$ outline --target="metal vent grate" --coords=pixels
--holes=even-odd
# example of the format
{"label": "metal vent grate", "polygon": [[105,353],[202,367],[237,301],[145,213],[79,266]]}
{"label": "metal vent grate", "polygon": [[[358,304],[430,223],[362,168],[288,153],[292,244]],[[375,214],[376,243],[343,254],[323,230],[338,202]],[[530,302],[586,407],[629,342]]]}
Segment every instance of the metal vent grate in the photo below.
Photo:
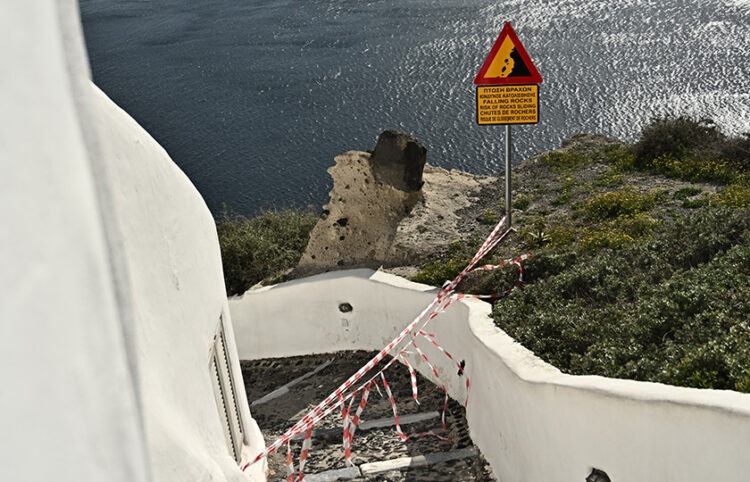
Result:
{"label": "metal vent grate", "polygon": [[210,363],[214,392],[227,445],[233,458],[239,463],[241,458],[241,450],[244,438],[241,418],[239,413],[234,380],[232,376],[232,365],[227,348],[223,319],[223,315],[219,321],[211,352]]}
{"label": "metal vent grate", "polygon": [[234,459],[237,460],[237,451],[232,438],[225,400],[221,382],[221,376],[218,369],[219,365],[217,362],[215,353],[211,355],[210,368],[212,376],[212,381],[220,419],[222,423],[222,427],[227,445]]}

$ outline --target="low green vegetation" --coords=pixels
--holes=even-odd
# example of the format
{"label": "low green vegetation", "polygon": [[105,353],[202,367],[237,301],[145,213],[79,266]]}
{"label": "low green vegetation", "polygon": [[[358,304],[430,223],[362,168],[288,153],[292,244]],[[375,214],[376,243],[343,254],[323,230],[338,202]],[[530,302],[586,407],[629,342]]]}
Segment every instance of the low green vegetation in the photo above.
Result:
{"label": "low green vegetation", "polygon": [[612,187],[619,186],[623,184],[625,179],[625,175],[615,168],[611,168],[603,173],[596,176],[595,181],[596,185],[604,187]]}
{"label": "low green vegetation", "polygon": [[694,182],[701,181],[724,183],[731,183],[750,170],[750,134],[734,137],[725,136],[711,121],[706,120],[696,121],[686,117],[669,117],[655,120],[642,131],[640,139],[631,146],[611,146],[602,153],[609,162],[622,170],[654,172],[670,177]]}
{"label": "low green vegetation", "polygon": [[542,162],[554,172],[569,172],[574,171],[585,165],[588,161],[587,157],[580,153],[575,151],[568,151],[564,152],[554,151],[543,157]]}
{"label": "low green vegetation", "polygon": [[739,178],[733,183],[728,186],[711,199],[712,204],[717,205],[722,205],[734,208],[745,208],[750,207],[750,176],[746,175]]}
{"label": "low green vegetation", "polygon": [[498,214],[493,210],[485,210],[478,220],[480,224],[487,225],[496,225],[499,221]]}
{"label": "low green vegetation", "polygon": [[242,294],[253,285],[270,276],[276,275],[296,266],[307,244],[309,235],[317,220],[316,216],[309,212],[286,209],[269,211],[252,218],[225,212],[217,223],[217,229],[221,250],[226,289],[228,295]]}
{"label": "low green vegetation", "polygon": [[683,116],[657,119],[643,129],[640,139],[631,147],[634,158],[634,167],[641,169],[651,169],[666,175],[691,180],[699,180],[728,182],[741,171],[746,171],[750,164],[750,136],[730,137],[725,135],[709,120],[698,121]]}
{"label": "low green vegetation", "polygon": [[[505,257],[529,251],[534,256],[524,263],[524,286],[494,306],[495,323],[525,346],[565,372],[654,381],[683,386],[750,391],[750,157],[750,136],[726,137],[712,123],[679,117],[656,120],[644,129],[639,140],[632,145],[616,144],[587,153],[572,150],[548,154],[542,159],[550,174],[524,195],[528,199],[515,223],[517,231],[506,247]],[[455,244],[447,255],[427,265],[415,280],[439,286],[456,275],[467,264],[475,248]],[[515,282],[517,270],[511,267],[464,281],[458,290],[475,293],[502,292]],[[498,262],[502,256],[498,254],[483,262]]]}
{"label": "low green vegetation", "polygon": [[516,195],[513,201],[513,205],[514,209],[523,211],[527,209],[533,200],[535,196],[526,194],[520,194]]}
{"label": "low green vegetation", "polygon": [[[546,248],[525,263],[525,287],[494,307],[495,322],[517,340],[543,358],[566,372],[655,381],[677,385],[750,391],[750,211],[723,208],[680,218],[656,228],[647,242],[625,243],[595,252],[572,248]],[[503,282],[508,283],[514,274],[508,272]]]}
{"label": "low green vegetation", "polygon": [[690,187],[680,189],[674,193],[673,198],[680,200],[684,200],[702,193],[702,189]]}
{"label": "low green vegetation", "polygon": [[617,191],[609,192],[597,195],[591,198],[584,204],[583,209],[586,216],[592,220],[596,220],[609,219],[626,216],[633,216],[648,211],[657,205],[658,202],[664,198],[664,193],[659,191],[653,191],[642,193],[631,187],[627,187]]}
{"label": "low green vegetation", "polygon": [[[450,246],[446,254],[440,258],[424,265],[420,271],[412,280],[417,282],[435,286],[441,286],[445,281],[454,279],[468,264],[471,260],[473,253],[470,252],[471,247],[465,245],[459,241],[455,241]],[[476,247],[476,242],[471,244]]]}
{"label": "low green vegetation", "polygon": [[[712,123],[681,118],[659,119],[644,129],[639,140],[631,145],[617,143],[601,148],[550,153],[543,157],[543,166],[524,187],[531,190],[516,196],[515,234],[483,263],[493,263],[528,251],[534,255],[524,263],[524,284],[509,297],[495,304],[493,314],[496,324],[542,358],[566,372],[653,381],[683,386],[750,391],[750,136],[726,137]],[[251,219],[227,214],[217,223],[228,294],[239,294],[261,280],[278,275],[298,263],[316,219],[312,214],[295,211],[272,211]],[[482,243],[479,237],[466,241],[457,241],[432,261],[425,264],[413,280],[437,286],[459,274]],[[473,293],[500,293],[517,280],[517,268],[511,266],[466,279],[458,290]],[[498,221],[502,208],[490,197],[475,221],[487,229]]]}

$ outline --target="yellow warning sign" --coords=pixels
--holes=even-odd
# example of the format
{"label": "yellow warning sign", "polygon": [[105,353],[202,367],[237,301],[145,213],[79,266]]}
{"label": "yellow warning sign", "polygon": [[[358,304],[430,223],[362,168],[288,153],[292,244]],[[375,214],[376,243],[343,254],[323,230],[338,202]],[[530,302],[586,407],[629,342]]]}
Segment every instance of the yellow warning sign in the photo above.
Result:
{"label": "yellow warning sign", "polygon": [[479,125],[518,124],[531,124],[538,123],[539,119],[538,85],[498,85],[494,86],[477,86],[477,121]]}
{"label": "yellow warning sign", "polygon": [[512,54],[516,53],[516,48],[510,36],[506,36],[492,61],[489,66],[485,74],[486,77],[495,78],[505,78],[517,70],[525,70],[528,76],[528,70],[521,59],[519,59],[519,69],[516,68],[516,60]]}

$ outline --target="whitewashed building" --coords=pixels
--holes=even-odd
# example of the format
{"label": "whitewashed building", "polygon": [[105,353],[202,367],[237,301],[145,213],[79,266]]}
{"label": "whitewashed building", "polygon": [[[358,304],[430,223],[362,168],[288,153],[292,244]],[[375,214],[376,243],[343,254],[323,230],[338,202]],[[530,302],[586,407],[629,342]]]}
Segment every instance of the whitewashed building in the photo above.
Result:
{"label": "whitewashed building", "polygon": [[160,146],[91,82],[76,1],[8,0],[0,8],[0,177],[0,381],[0,481],[136,481],[265,480],[262,462],[241,473],[238,462],[263,450],[263,439],[248,410],[224,288],[215,224],[201,196]]}

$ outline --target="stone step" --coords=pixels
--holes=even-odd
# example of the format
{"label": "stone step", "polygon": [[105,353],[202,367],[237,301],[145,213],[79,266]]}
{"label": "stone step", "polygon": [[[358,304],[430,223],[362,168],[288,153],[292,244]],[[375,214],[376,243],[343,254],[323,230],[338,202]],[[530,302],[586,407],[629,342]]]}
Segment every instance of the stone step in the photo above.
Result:
{"label": "stone step", "polygon": [[267,403],[288,393],[289,393],[290,389],[301,382],[315,375],[330,365],[334,359],[330,359],[319,365],[313,370],[298,377],[284,385],[258,399],[251,403],[251,407]]}
{"label": "stone step", "polygon": [[[366,480],[428,480],[432,482],[453,482],[457,480],[495,481],[487,463],[475,447],[450,450],[450,446],[432,437],[410,440],[406,447],[400,443],[394,428],[395,422],[388,398],[370,397],[365,413],[358,427],[353,456],[358,466],[344,468],[341,441],[342,432],[340,412],[334,413],[326,426],[315,428],[312,433],[315,438],[306,467],[304,480],[315,482],[339,481],[362,482]],[[262,378],[257,372],[246,379],[256,401],[251,409],[269,443],[309,412],[311,403],[317,403],[328,395],[335,382],[348,376],[378,353],[376,352],[343,352],[335,354],[323,354],[301,357],[282,358],[245,362],[242,370],[251,372],[258,366],[262,367]],[[417,374],[423,404],[418,407],[409,404],[406,411],[424,410],[416,413],[401,413],[398,419],[405,431],[424,431],[434,427],[439,434],[440,409],[445,397],[441,387],[430,383]],[[461,447],[471,446],[463,405],[451,400],[448,407],[450,436]],[[407,370],[393,370],[389,375],[388,383],[402,391],[396,394],[398,402],[409,402],[410,377]],[[269,481],[285,482],[285,453],[279,452],[268,456]],[[293,444],[295,467],[299,469],[299,455],[301,440],[305,436],[301,433]]]}
{"label": "stone step", "polygon": [[[440,414],[436,411],[424,412],[412,414],[399,415],[399,422],[401,426],[422,422],[428,420],[439,418]],[[357,431],[363,431],[380,428],[395,426],[395,421],[394,417],[386,417],[372,420],[362,420],[358,426]],[[325,438],[341,436],[343,431],[343,427],[336,427],[325,429],[316,429],[312,431],[312,437]],[[304,434],[299,434],[293,438],[293,440],[303,440]]]}
{"label": "stone step", "polygon": [[304,479],[307,482],[328,482],[342,480],[351,480],[362,476],[359,467],[355,466],[339,469],[331,470],[314,474],[305,474]]}
{"label": "stone step", "polygon": [[305,480],[309,482],[325,482],[341,480],[349,480],[368,475],[375,475],[386,472],[429,465],[476,456],[478,455],[477,449],[471,447],[445,452],[438,452],[425,455],[410,457],[405,457],[394,459],[367,463],[352,467],[327,471],[314,474],[305,475]]}
{"label": "stone step", "polygon": [[362,464],[358,467],[363,475],[372,475],[389,471],[434,464],[448,461],[477,456],[479,452],[473,447],[470,447],[446,452],[438,452],[425,455],[410,457],[406,457],[376,462]]}

